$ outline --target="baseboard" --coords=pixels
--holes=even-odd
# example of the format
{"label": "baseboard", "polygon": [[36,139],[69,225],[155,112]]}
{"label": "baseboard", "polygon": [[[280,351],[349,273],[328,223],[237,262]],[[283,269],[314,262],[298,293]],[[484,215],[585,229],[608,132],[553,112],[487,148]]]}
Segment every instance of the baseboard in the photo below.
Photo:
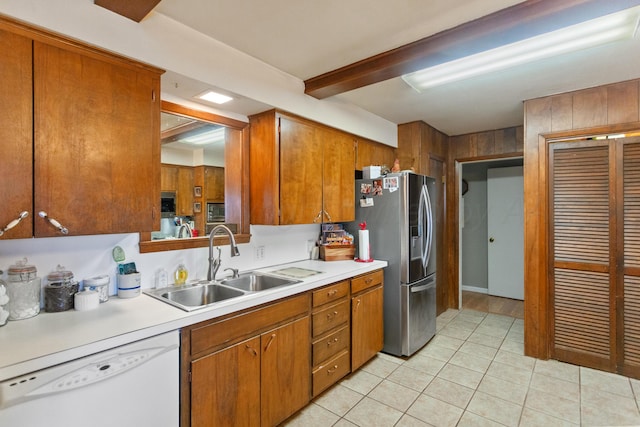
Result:
{"label": "baseboard", "polygon": [[462,285],[462,291],[476,292],[477,293],[488,294],[488,288],[477,287],[473,286],[466,285]]}

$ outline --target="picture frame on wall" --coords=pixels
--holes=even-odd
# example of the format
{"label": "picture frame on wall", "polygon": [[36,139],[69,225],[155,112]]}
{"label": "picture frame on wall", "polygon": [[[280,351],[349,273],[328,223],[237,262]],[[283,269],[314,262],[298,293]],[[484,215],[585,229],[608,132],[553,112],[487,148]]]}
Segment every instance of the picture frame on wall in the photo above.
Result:
{"label": "picture frame on wall", "polygon": [[195,213],[200,213],[201,211],[201,203],[199,202],[195,202],[193,206],[193,209]]}
{"label": "picture frame on wall", "polygon": [[201,197],[202,195],[202,187],[200,186],[194,186],[194,196],[197,197]]}

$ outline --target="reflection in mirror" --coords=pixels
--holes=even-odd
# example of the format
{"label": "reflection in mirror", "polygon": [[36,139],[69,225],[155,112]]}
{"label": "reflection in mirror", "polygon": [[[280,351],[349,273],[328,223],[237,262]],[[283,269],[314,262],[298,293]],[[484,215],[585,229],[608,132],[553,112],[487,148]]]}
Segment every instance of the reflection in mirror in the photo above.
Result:
{"label": "reflection in mirror", "polygon": [[[141,237],[140,252],[148,252],[208,246],[208,232],[216,225],[224,224],[234,232],[238,243],[248,243],[248,223],[243,213],[248,209],[245,185],[246,150],[248,123],[164,101],[162,105],[160,138],[161,142],[160,205],[161,214],[156,230]],[[217,245],[227,240],[224,236],[216,237]]]}
{"label": "reflection in mirror", "polygon": [[194,118],[163,111],[161,117],[161,229],[152,233],[152,240],[195,237],[208,234],[216,224],[226,224],[232,231],[237,232],[237,224],[226,223],[225,212],[224,173],[225,159],[225,146],[229,132],[226,126]]}

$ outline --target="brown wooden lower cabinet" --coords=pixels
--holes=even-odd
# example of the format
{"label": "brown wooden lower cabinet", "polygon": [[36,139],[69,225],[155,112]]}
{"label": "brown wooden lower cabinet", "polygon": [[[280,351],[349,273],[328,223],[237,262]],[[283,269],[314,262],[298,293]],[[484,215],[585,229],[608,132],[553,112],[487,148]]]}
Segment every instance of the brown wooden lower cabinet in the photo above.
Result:
{"label": "brown wooden lower cabinet", "polygon": [[294,322],[285,325],[261,335],[261,426],[275,426],[303,407],[309,402],[310,376],[309,368],[310,364],[310,350],[309,317],[307,316]]}
{"label": "brown wooden lower cabinet", "polygon": [[312,340],[313,346],[312,359],[313,363],[312,396],[316,396],[342,378],[351,371],[349,358],[350,336],[350,314],[349,303],[350,283],[348,279],[322,288],[313,292],[312,302],[313,306],[312,313]]}
{"label": "brown wooden lower cabinet", "polygon": [[277,425],[307,405],[311,399],[372,358],[382,347],[382,269],[268,304],[186,327],[181,330],[181,427],[229,426],[258,426],[269,427]]}
{"label": "brown wooden lower cabinet", "polygon": [[255,337],[191,362],[191,426],[254,426],[260,424],[260,337]]}
{"label": "brown wooden lower cabinet", "polygon": [[381,270],[352,280],[351,317],[351,335],[352,339],[351,350],[351,360],[352,370],[356,370],[382,350],[384,344],[383,327],[383,274]]}

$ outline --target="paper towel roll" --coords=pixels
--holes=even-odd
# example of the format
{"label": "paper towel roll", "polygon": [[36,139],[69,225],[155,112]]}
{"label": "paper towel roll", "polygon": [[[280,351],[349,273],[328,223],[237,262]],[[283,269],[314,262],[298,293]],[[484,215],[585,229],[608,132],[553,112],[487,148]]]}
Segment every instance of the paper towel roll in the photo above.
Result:
{"label": "paper towel roll", "polygon": [[369,236],[369,230],[359,230],[359,258],[366,261],[370,259]]}

